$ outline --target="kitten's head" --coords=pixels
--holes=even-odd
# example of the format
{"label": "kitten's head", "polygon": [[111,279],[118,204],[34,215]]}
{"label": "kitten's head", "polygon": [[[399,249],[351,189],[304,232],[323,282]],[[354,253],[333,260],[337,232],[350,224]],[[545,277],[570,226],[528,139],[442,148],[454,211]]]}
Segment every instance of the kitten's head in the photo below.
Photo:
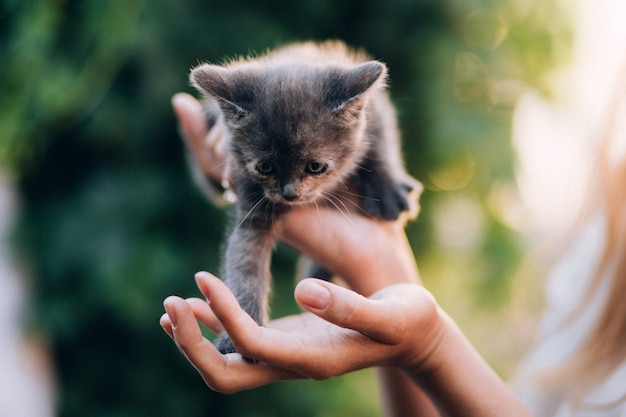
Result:
{"label": "kitten's head", "polygon": [[364,134],[367,98],[370,93],[384,83],[387,68],[379,61],[370,61],[347,68],[338,66],[270,65],[253,62],[229,67],[202,65],[191,72],[191,82],[208,97],[219,104],[231,134],[230,149],[237,170],[235,174],[260,186],[265,197],[273,203],[294,204],[310,202],[320,197],[325,191],[335,187],[356,168],[358,162],[368,148],[367,139]]}

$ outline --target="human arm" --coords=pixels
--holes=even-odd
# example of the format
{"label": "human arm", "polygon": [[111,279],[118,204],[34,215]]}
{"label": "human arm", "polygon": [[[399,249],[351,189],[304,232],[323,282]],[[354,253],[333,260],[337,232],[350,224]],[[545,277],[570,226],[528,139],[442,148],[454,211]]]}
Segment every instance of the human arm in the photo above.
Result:
{"label": "human arm", "polygon": [[[436,303],[434,299],[421,287],[419,273],[402,225],[398,223],[377,222],[363,218],[355,218],[352,226],[338,215],[324,215],[323,221],[313,212],[300,211],[291,217],[283,230],[284,240],[320,262],[328,265],[348,282],[350,288],[366,296],[383,297],[389,304],[388,315],[371,305],[364,317],[375,316],[389,334],[379,336],[382,341],[394,334],[403,354],[389,363],[374,363],[382,366],[378,371],[381,395],[390,415],[420,415],[416,410],[428,407],[425,401],[414,402],[423,395],[407,383],[411,381],[420,387],[445,415],[458,416],[522,416],[530,414],[477,352],[454,322]],[[412,294],[407,285],[418,287],[429,296]],[[384,291],[399,286],[404,290],[391,297]],[[357,329],[356,321],[339,325]],[[410,378],[400,377],[398,369]],[[303,304],[297,299],[304,308],[318,314]],[[330,322],[334,317],[324,316]],[[401,316],[406,322],[398,321]],[[401,308],[409,305],[406,311]]]}
{"label": "human arm", "polygon": [[[225,148],[223,138],[216,125],[209,130],[203,112],[201,104],[191,96],[180,92],[173,97],[172,104],[179,123],[180,132],[192,153],[190,156],[196,165],[213,184],[220,184],[224,183],[223,179],[228,177],[227,169],[223,169],[225,158]],[[417,271],[413,257],[402,228],[394,225],[395,229],[387,238],[399,239],[401,250],[395,251],[396,242],[390,244],[385,247],[394,250],[400,260],[397,270],[377,279],[370,281],[361,279],[354,283],[358,291],[364,294],[370,294],[394,282],[418,282]],[[418,387],[396,368],[381,368],[376,372],[379,383],[383,406],[388,409],[409,410],[414,408],[405,405],[403,401],[398,401],[402,396],[398,393],[404,393],[410,403],[414,403],[416,398],[424,397]],[[297,224],[297,215],[293,222],[288,223],[284,235],[287,240],[291,236],[296,236],[291,243],[295,246],[299,246],[301,250],[307,250],[314,252],[320,249],[315,239],[298,239],[298,228],[294,233],[290,233],[289,224]],[[213,193],[208,194],[218,202],[222,200]],[[323,258],[328,255],[318,252],[315,256]],[[361,241],[367,241],[369,236],[362,236]],[[346,219],[342,218],[339,222],[344,223]],[[387,393],[393,393],[393,401],[391,397]],[[387,403],[396,405],[387,407]],[[396,277],[395,281],[391,279],[383,279]],[[405,385],[403,389],[399,389],[401,385]],[[393,389],[389,388],[392,383]]]}
{"label": "human arm", "polygon": [[[296,301],[309,312],[272,321],[268,328],[259,327],[239,307],[231,293],[220,280],[206,273],[197,274],[198,285],[208,301],[168,298],[164,304],[169,315],[162,318],[162,324],[189,360],[198,370],[211,388],[224,392],[233,392],[285,379],[302,378],[323,379],[371,366],[393,367],[401,370],[435,402],[445,415],[500,416],[529,415],[507,387],[475,351],[451,319],[442,311],[428,291],[414,282],[390,284],[367,298],[351,290],[326,282],[311,279],[302,281],[295,290]],[[395,236],[395,231],[370,220],[357,218],[355,226],[343,231],[350,236],[347,241],[339,231],[335,237],[341,250],[323,249],[323,253],[316,254],[332,267],[369,253],[359,252],[358,244],[350,245],[350,238],[360,242],[359,233],[366,233],[371,239],[364,245],[378,247],[378,256],[363,258],[354,267],[346,270],[346,280],[360,279],[367,282],[384,269],[403,264],[395,256],[389,265],[379,259],[386,254],[383,236]],[[259,362],[249,365],[240,354],[221,355],[201,334],[196,318],[217,332],[225,328],[240,353]],[[398,388],[415,394],[386,399],[391,409],[418,416],[418,411],[407,407],[431,407],[427,402],[411,403],[421,395],[404,383]],[[339,229],[333,226],[334,212],[317,213],[313,210],[298,215],[296,224],[312,226],[323,216],[325,224],[330,223],[329,229],[307,227],[308,233],[323,233]],[[171,326],[172,313],[177,325]],[[362,275],[353,277],[350,270]],[[396,389],[387,394],[397,395]],[[349,249],[354,246],[356,253]]]}
{"label": "human arm", "polygon": [[[268,328],[259,327],[238,306],[234,297],[221,281],[207,273],[198,273],[198,284],[208,301],[168,298],[165,303],[168,314],[161,323],[188,359],[197,369],[211,388],[221,392],[234,392],[280,380],[306,377],[323,379],[371,366],[395,366],[402,370],[427,393],[445,415],[458,416],[525,416],[529,414],[505,385],[474,350],[457,327],[436,304],[428,292],[416,284],[397,284],[390,286],[367,298],[342,287],[316,280],[305,280],[296,288],[296,299],[302,307],[314,313],[292,316],[271,322]],[[259,362],[250,365],[240,354],[221,355],[201,334],[196,319],[216,331],[226,328],[239,352]],[[407,415],[423,415],[406,407],[412,398],[405,396],[402,400],[405,407],[393,406]],[[421,402],[412,406],[421,408],[428,404]]]}
{"label": "human arm", "polygon": [[[296,288],[295,299],[310,313],[274,320],[267,329],[256,326],[239,307],[228,290],[218,279],[205,274],[198,275],[197,281],[208,302],[197,299],[187,301],[174,297],[165,301],[166,313],[160,322],[188,359],[198,370],[210,387],[223,392],[233,392],[280,380],[305,377],[322,379],[371,366],[382,366],[378,372],[386,415],[437,415],[430,402],[421,391],[420,386],[450,415],[523,415],[521,406],[506,387],[476,353],[460,331],[438,306],[430,294],[420,286],[417,268],[401,224],[375,221],[354,215],[348,222],[338,211],[308,209],[295,211],[288,216],[281,234],[282,240],[326,266],[341,276],[353,291],[324,282],[305,280]],[[240,353],[259,361],[252,366],[238,354],[222,355],[201,335],[196,319],[218,332],[226,328]],[[318,305],[320,289],[330,294],[326,307]]]}

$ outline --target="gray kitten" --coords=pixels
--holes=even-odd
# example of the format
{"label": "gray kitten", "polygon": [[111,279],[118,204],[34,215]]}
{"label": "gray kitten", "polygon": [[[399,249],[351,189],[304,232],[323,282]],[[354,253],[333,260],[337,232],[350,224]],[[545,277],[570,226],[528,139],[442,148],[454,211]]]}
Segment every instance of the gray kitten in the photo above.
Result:
{"label": "gray kitten", "polygon": [[[259,57],[235,60],[221,66],[204,64],[193,69],[190,76],[191,82],[206,97],[205,106],[210,126],[221,126],[227,146],[228,179],[238,198],[234,208],[234,227],[226,245],[223,277],[244,310],[261,326],[266,322],[270,284],[270,258],[276,239],[276,226],[282,214],[294,207],[304,205],[328,205],[348,214],[348,208],[356,207],[361,213],[385,220],[394,220],[413,208],[411,195],[417,184],[405,171],[402,164],[395,113],[385,89],[387,70],[385,64],[369,59],[364,53],[352,51],[340,42],[292,44]],[[226,334],[222,334],[215,343],[222,354],[236,351]],[[309,273],[328,280],[332,274],[316,264]]]}

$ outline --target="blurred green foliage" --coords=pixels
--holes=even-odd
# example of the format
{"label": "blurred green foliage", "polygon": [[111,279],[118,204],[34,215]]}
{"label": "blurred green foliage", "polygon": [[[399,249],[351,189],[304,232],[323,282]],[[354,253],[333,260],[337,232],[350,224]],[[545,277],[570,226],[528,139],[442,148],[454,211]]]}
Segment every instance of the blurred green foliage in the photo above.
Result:
{"label": "blurred green foliage", "polygon": [[[313,416],[378,415],[373,383],[370,371],[322,382],[288,382],[230,396],[215,394],[206,387],[158,326],[162,300],[169,294],[196,295],[192,275],[199,269],[217,271],[226,215],[205,201],[190,179],[169,101],[174,92],[188,91],[187,70],[200,61],[218,62],[227,56],[262,51],[293,40],[339,38],[388,63],[391,77],[390,91],[398,108],[408,169],[426,185],[421,216],[408,230],[426,281],[445,307],[452,307],[455,297],[463,297],[463,305],[496,310],[506,302],[512,273],[520,254],[520,244],[501,212],[495,189],[512,186],[512,158],[509,141],[510,116],[516,97],[529,86],[549,94],[546,78],[553,66],[567,57],[568,19],[556,1],[527,0],[321,0],[313,2],[262,0],[156,0],[152,1],[3,0],[0,9],[0,161],[18,186],[22,205],[15,235],[20,257],[32,280],[33,304],[29,323],[48,337],[58,376],[58,416],[188,416],[215,415],[245,416],[284,415]],[[273,311],[278,315],[296,311],[291,298],[294,253],[279,247],[274,261],[277,291]]]}

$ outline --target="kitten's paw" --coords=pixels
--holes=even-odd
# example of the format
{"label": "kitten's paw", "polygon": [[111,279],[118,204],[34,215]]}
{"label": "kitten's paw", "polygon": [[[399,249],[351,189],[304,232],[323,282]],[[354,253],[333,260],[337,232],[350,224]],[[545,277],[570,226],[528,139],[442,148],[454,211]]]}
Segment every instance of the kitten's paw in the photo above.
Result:
{"label": "kitten's paw", "polygon": [[214,344],[217,349],[223,354],[233,353],[237,351],[236,350],[231,340],[228,336],[228,335],[224,333],[219,336],[215,339]]}
{"label": "kitten's paw", "polygon": [[309,258],[305,256],[302,256],[299,261],[297,275],[300,278],[304,277],[309,278],[316,278],[328,281],[332,280],[333,276],[332,272],[318,263]]}
{"label": "kitten's paw", "polygon": [[405,177],[400,180],[392,181],[382,181],[378,183],[373,183],[369,182],[361,184],[362,203],[361,204],[363,210],[374,217],[389,221],[398,219],[405,212],[408,218],[413,218],[417,215],[419,207],[418,202],[418,198],[422,188],[421,184],[417,181],[410,177]]}
{"label": "kitten's paw", "polygon": [[[214,344],[219,351],[223,354],[236,353],[236,350],[231,340],[226,333],[222,333],[214,342]],[[249,363],[256,363],[257,361],[251,358],[243,357],[244,360]]]}

